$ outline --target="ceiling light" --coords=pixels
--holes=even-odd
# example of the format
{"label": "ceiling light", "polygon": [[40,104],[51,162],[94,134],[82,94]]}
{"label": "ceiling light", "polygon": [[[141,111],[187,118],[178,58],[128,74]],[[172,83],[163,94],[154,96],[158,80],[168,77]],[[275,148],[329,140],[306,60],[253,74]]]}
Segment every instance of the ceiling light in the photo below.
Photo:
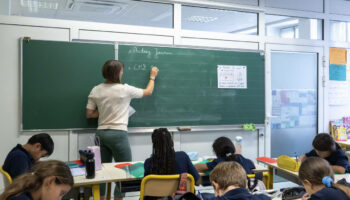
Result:
{"label": "ceiling light", "polygon": [[194,22],[206,23],[218,20],[218,18],[217,17],[213,17],[199,16],[193,16],[186,18],[187,21]]}

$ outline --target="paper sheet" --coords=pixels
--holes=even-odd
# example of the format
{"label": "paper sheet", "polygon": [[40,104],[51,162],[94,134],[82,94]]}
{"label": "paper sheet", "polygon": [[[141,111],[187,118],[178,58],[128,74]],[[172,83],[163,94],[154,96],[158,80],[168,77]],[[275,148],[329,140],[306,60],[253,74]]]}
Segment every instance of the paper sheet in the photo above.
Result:
{"label": "paper sheet", "polygon": [[346,65],[347,63],[347,58],[346,60],[347,55],[347,51],[346,49],[334,48],[330,48],[330,53],[329,51],[330,55],[329,54],[330,58],[330,64]]}
{"label": "paper sheet", "polygon": [[337,81],[329,81],[328,85],[328,89],[329,105],[345,105],[349,103],[350,99],[350,91],[349,82]]}
{"label": "paper sheet", "polygon": [[73,177],[77,176],[81,176],[85,175],[85,171],[84,168],[72,168],[70,169],[73,176]]}
{"label": "paper sheet", "polygon": [[233,88],[246,89],[247,87],[247,66],[226,65],[225,65],[218,65],[217,69],[218,81],[218,88]]}
{"label": "paper sheet", "polygon": [[131,106],[129,106],[129,112],[128,117],[130,117],[137,111]]}

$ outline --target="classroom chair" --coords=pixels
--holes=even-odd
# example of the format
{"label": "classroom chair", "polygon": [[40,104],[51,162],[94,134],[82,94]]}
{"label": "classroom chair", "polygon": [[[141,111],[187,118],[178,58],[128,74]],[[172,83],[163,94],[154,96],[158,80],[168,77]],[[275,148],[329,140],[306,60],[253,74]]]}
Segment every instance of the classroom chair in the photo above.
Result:
{"label": "classroom chair", "polygon": [[10,175],[5,171],[4,171],[2,167],[3,167],[1,164],[0,169],[0,171],[3,176],[3,180],[4,186],[6,186],[12,183],[12,179]]}
{"label": "classroom chair", "polygon": [[[177,191],[180,177],[180,175],[148,175],[142,179],[140,191],[140,200],[143,200],[145,195],[146,196],[163,197],[174,195],[173,194]],[[195,183],[193,176],[191,174],[187,174],[187,192],[191,192],[194,193],[195,185],[194,187]]]}

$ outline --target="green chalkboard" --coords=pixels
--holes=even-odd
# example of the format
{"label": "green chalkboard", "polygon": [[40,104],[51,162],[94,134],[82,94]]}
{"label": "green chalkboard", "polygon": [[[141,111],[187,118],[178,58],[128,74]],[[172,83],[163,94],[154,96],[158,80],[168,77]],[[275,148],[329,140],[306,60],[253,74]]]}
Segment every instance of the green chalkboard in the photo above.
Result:
{"label": "green chalkboard", "polygon": [[[160,70],[153,96],[132,100],[131,105],[136,109],[136,113],[130,118],[129,127],[217,125],[227,125],[249,123],[263,124],[265,114],[264,57],[257,52],[243,52],[164,47],[118,45],[118,59],[125,63],[123,82],[144,89],[149,79],[149,71],[152,65],[156,65]],[[115,45],[29,40],[21,42],[23,46],[22,87],[22,130],[53,129],[74,129],[97,128],[97,120],[86,120],[85,115],[87,97],[94,86],[104,81],[101,72],[101,68],[105,61],[115,57]],[[218,89],[217,65],[242,65],[247,67],[247,89]]]}
{"label": "green chalkboard", "polygon": [[87,120],[85,117],[85,110],[88,96],[92,88],[103,81],[101,70],[102,66],[106,60],[115,59],[115,52],[114,45],[84,43],[62,42],[32,40],[28,41],[24,40],[22,42],[23,63],[22,68],[22,130],[45,129],[65,129],[88,128],[93,128],[97,127],[97,120]]}
{"label": "green chalkboard", "polygon": [[[219,125],[228,125],[249,123],[264,124],[265,114],[265,81],[264,56],[257,52],[246,52],[181,48],[142,46],[119,45],[118,50],[118,59],[125,63],[123,82],[137,87],[144,88],[149,80],[149,70],[153,64],[159,68],[159,74],[155,82],[156,86],[152,96],[141,99],[132,100],[131,106],[135,108],[136,112],[130,119],[128,127],[171,126]],[[241,66],[246,66],[246,73],[247,85],[246,89],[226,89],[218,88],[218,65]]]}

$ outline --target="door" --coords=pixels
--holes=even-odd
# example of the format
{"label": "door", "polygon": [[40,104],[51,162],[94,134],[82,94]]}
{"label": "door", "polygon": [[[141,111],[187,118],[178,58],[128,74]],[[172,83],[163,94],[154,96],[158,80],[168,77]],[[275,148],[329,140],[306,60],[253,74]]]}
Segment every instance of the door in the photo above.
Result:
{"label": "door", "polygon": [[322,80],[323,72],[319,66],[323,62],[320,62],[322,57],[322,49],[315,47],[298,47],[278,45],[267,45],[267,99],[267,121],[270,137],[271,157],[277,157],[281,155],[295,156],[299,156],[304,154],[312,149],[312,141],[316,134],[323,131],[323,126],[318,127],[318,124],[323,124],[322,116],[323,94]]}

